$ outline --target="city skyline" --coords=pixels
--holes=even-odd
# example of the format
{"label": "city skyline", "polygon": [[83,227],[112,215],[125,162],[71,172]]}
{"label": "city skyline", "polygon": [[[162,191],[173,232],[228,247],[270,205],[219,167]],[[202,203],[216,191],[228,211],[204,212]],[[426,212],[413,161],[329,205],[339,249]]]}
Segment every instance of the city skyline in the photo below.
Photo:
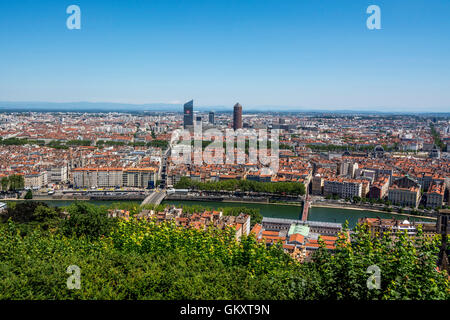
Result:
{"label": "city skyline", "polygon": [[[446,14],[450,9],[448,1],[404,1],[371,3],[357,0],[343,6],[331,1],[284,1],[282,5],[274,2],[224,2],[204,3],[197,0],[182,4],[171,1],[155,1],[108,5],[93,1],[79,1],[82,22],[80,30],[68,30],[66,8],[71,4],[52,1],[29,2],[21,1],[0,5],[0,31],[0,41],[7,49],[0,52],[0,101],[76,102],[81,101],[132,104],[169,103],[181,104],[190,97],[196,97],[198,106],[231,106],[239,100],[248,110],[281,105],[284,109],[389,111],[400,112],[445,112],[450,110],[450,71],[448,34],[450,27]],[[370,30],[366,27],[367,7],[376,3],[381,9],[381,30]]]}
{"label": "city skyline", "polygon": [[[159,103],[137,104],[110,102],[94,102],[78,101],[70,102],[6,101],[0,101],[0,112],[102,112],[121,112],[125,113],[130,112],[170,112],[183,113],[183,109],[184,103]],[[400,115],[417,114],[427,114],[448,115],[450,113],[447,109],[434,111],[426,107],[416,110],[401,109],[397,110],[390,108],[360,108],[356,109],[346,108],[340,108],[336,109],[330,108],[317,108],[295,107],[268,105],[262,106],[246,106],[246,113],[330,113],[343,114],[347,113],[358,114],[396,114]],[[195,105],[195,112],[207,112],[211,111],[218,112],[233,112],[234,104],[228,105]]]}
{"label": "city skyline", "polygon": [[354,311],[347,302],[450,300],[450,225],[450,18],[450,0],[243,0],[163,0],[103,1],[17,0],[0,2],[0,142],[0,300],[11,301],[115,300],[152,302],[146,310],[161,311],[168,319],[182,316],[215,318],[269,315],[276,319],[309,306],[316,315],[322,302],[344,302],[345,314]]}

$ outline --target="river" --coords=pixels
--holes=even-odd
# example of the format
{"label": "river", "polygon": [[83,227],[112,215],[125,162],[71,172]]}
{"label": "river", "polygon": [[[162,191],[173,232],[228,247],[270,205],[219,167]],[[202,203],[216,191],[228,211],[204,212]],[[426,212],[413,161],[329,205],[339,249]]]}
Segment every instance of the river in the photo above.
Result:
{"label": "river", "polygon": [[[372,218],[379,217],[383,219],[407,219],[411,221],[434,221],[429,219],[410,217],[403,215],[394,214],[365,210],[344,209],[327,207],[313,207],[309,209],[308,220],[312,221],[335,222],[344,224],[346,220],[347,220],[351,229],[357,224],[359,218],[367,217]],[[178,205],[200,205],[213,208],[228,207],[232,206],[237,207],[243,206],[247,207],[260,209],[260,213],[265,217],[283,218],[292,219],[301,219],[301,215],[302,207],[293,205],[273,204],[242,203],[226,202],[213,202],[191,201],[181,201],[171,200],[162,202],[164,203]]]}
{"label": "river", "polygon": [[[435,221],[430,219],[411,217],[395,214],[365,210],[346,209],[326,207],[312,207],[309,212],[308,220],[314,221],[318,221],[343,223],[347,220],[349,223],[349,228],[353,228],[356,224],[359,218],[366,217],[379,217],[385,219],[395,218],[396,219],[407,219],[411,221]],[[247,203],[231,202],[220,202],[192,201],[165,200],[162,204],[171,204],[179,206],[184,205],[188,206],[199,205],[215,209],[222,207],[241,207],[243,206],[251,208],[259,209],[262,216],[269,217],[291,219],[301,219],[301,206],[278,204]],[[41,201],[53,206],[67,206],[74,202],[70,200],[53,200],[49,201]],[[120,202],[134,202],[132,201],[88,201],[89,203],[97,205],[109,205]],[[134,203],[139,204],[139,202]]]}

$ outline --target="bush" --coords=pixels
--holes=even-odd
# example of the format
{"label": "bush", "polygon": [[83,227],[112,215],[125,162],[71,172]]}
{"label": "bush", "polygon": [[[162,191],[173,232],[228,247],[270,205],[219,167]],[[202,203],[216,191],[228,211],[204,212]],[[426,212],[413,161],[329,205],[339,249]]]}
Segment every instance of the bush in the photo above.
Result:
{"label": "bush", "polygon": [[[320,247],[312,255],[313,261],[300,264],[284,253],[279,243],[268,247],[263,242],[259,242],[251,235],[236,242],[232,228],[221,230],[211,227],[204,231],[179,227],[170,222],[158,224],[154,221],[118,220],[114,228],[97,228],[96,237],[87,237],[87,228],[102,224],[105,208],[76,203],[69,208],[73,230],[82,231],[79,238],[74,232],[65,234],[36,228],[26,235],[21,234],[19,225],[11,220],[0,225],[0,299],[248,299],[284,299],[359,300],[402,299],[425,300],[435,299],[450,300],[448,273],[436,271],[436,257],[439,250],[439,237],[429,240],[424,236],[420,226],[416,238],[409,238],[406,232],[397,234],[393,239],[388,233],[381,237],[374,237],[365,224],[356,226],[350,242],[346,230],[341,234],[333,252],[326,249],[323,241],[319,238]],[[66,272],[69,265],[78,265],[81,270],[81,288],[77,290],[67,290],[66,282],[69,276]],[[377,266],[381,273],[380,289],[370,290],[367,285],[369,266]],[[41,206],[34,211],[36,216],[48,216],[48,209]]]}
{"label": "bush", "polygon": [[31,190],[27,190],[26,195],[25,194],[24,199],[31,200],[33,197],[32,191]]}
{"label": "bush", "polygon": [[25,201],[21,202],[10,204],[9,203],[6,212],[2,216],[4,223],[9,219],[15,222],[22,223],[27,223],[37,221],[41,222],[46,220],[38,211],[36,215],[35,213],[37,208],[45,208],[53,211],[55,214],[49,214],[46,218],[50,219],[58,216],[55,210],[48,208],[48,205],[42,202],[32,201]]}
{"label": "bush", "polygon": [[64,234],[68,236],[73,235],[78,236],[76,237],[85,236],[91,239],[97,239],[101,236],[108,236],[115,224],[116,219],[108,217],[107,211],[106,207],[102,207],[80,202],[75,202],[67,208],[68,213],[68,217],[64,220],[62,228]]}

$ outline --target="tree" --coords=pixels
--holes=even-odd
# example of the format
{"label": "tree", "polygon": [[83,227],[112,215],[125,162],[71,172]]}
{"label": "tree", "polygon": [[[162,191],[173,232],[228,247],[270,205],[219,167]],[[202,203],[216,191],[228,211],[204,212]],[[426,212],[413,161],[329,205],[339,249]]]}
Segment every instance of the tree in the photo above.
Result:
{"label": "tree", "polygon": [[264,193],[297,195],[304,195],[306,191],[304,184],[296,182],[261,182],[249,180],[239,180],[233,179],[215,182],[205,182],[205,183],[193,181],[188,177],[182,177],[179,182],[175,184],[175,188],[190,189],[209,191],[232,191],[253,192]]}
{"label": "tree", "polygon": [[10,219],[15,222],[22,223],[27,223],[37,221],[43,222],[47,218],[53,218],[59,215],[56,213],[51,214],[47,210],[47,214],[42,214],[42,210],[46,209],[55,211],[55,209],[47,207],[49,206],[42,202],[28,201],[16,203],[9,205],[3,217],[4,222]]}
{"label": "tree", "polygon": [[7,191],[9,183],[9,181],[8,177],[2,177],[0,182],[1,184],[2,189],[3,191]]}
{"label": "tree", "polygon": [[39,204],[35,209],[33,213],[33,218],[35,221],[42,222],[54,219],[59,217],[59,213],[56,209],[52,208],[49,207],[45,205]]}
{"label": "tree", "polygon": [[[321,275],[319,287],[326,289],[317,291],[319,299],[443,299],[449,298],[449,285],[447,272],[437,272],[436,267],[436,256],[439,250],[438,237],[429,240],[424,236],[420,226],[416,238],[409,238],[406,231],[398,234],[393,239],[390,233],[379,235],[371,234],[367,225],[357,225],[350,240],[348,235],[344,230],[336,244],[336,251],[332,254],[324,248],[323,241],[320,249],[314,254],[312,267]],[[375,266],[381,271],[381,281],[379,289],[368,289],[367,280],[370,274],[366,273],[369,266]]]}
{"label": "tree", "polygon": [[10,190],[15,191],[24,189],[24,185],[25,185],[24,181],[24,177],[21,175],[12,175],[9,177],[10,189]]}
{"label": "tree", "polygon": [[[11,221],[0,225],[0,261],[6,276],[0,277],[0,299],[225,299],[256,300],[300,300],[304,299],[321,300],[413,300],[450,299],[448,273],[436,271],[436,256],[439,250],[439,237],[427,240],[419,226],[416,238],[409,238],[406,232],[397,234],[393,239],[388,232],[383,236],[371,234],[367,225],[357,226],[350,238],[345,225],[333,251],[326,249],[324,241],[319,237],[320,246],[312,255],[312,261],[299,263],[283,252],[282,247],[278,243],[267,247],[264,241],[257,241],[253,235],[242,237],[240,242],[236,241],[234,229],[230,228],[220,230],[209,226],[206,231],[177,226],[173,223],[159,223],[131,218],[127,220],[121,219],[108,235],[97,239],[62,235],[52,230],[44,232],[39,227],[28,234],[22,235],[17,223]],[[77,264],[83,271],[81,290],[66,290],[67,266]],[[371,275],[366,272],[370,266],[379,268],[381,277],[379,289],[370,289],[366,282]],[[88,215],[91,207],[81,204],[84,209],[70,208]],[[45,216],[49,208],[35,209]]]}
{"label": "tree", "polygon": [[105,207],[101,207],[81,202],[76,202],[67,208],[69,216],[64,220],[62,229],[63,229],[64,234],[68,235],[85,236],[91,239],[96,239],[103,235],[108,235],[111,231],[115,223],[115,219],[108,217],[107,210]]}
{"label": "tree", "polygon": [[27,190],[26,194],[24,198],[24,199],[31,200],[33,197],[32,191],[30,190],[31,189]]}

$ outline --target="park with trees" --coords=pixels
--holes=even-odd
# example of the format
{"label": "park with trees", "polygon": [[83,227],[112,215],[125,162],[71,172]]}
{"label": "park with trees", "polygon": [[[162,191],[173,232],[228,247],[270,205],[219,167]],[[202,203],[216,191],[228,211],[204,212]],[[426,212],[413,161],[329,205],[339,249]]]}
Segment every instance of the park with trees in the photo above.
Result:
{"label": "park with trees", "polygon": [[252,192],[276,194],[301,195],[305,195],[305,187],[303,183],[295,182],[279,182],[275,183],[267,182],[261,182],[249,180],[244,180],[230,179],[214,182],[200,182],[194,181],[188,177],[182,177],[178,183],[174,187],[178,189],[188,189],[206,191],[231,191]]}

